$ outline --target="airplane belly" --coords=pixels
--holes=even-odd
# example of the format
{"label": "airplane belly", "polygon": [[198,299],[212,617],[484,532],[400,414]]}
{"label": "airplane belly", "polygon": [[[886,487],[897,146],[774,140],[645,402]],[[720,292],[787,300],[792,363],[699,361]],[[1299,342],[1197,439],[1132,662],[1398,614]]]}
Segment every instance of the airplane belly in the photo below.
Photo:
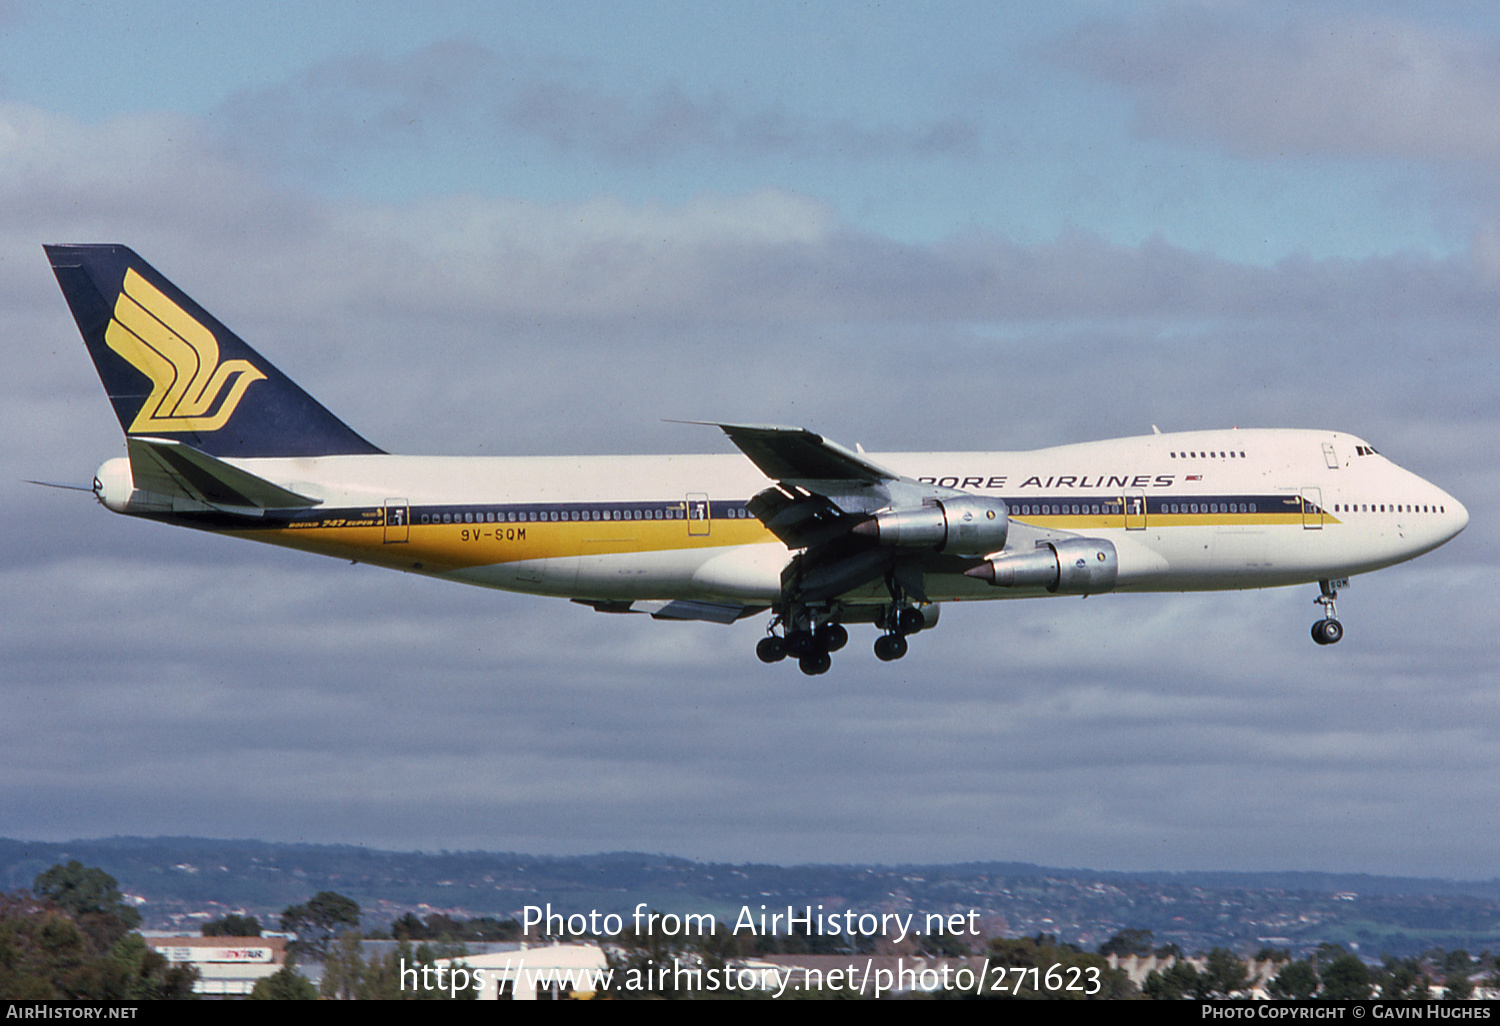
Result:
{"label": "airplane belly", "polygon": [[1170,573],[1175,566],[1175,559],[1169,557],[1160,531],[1101,531],[1101,537],[1105,537],[1115,545],[1118,563],[1118,571],[1115,588],[1129,588],[1143,582],[1159,580]]}
{"label": "airplane belly", "polygon": [[782,545],[772,544],[639,552],[589,552],[587,544],[582,554],[464,568],[445,574],[449,579],[486,587],[571,598],[608,600],[695,599],[762,604],[780,597],[780,572],[790,555]]}
{"label": "airplane belly", "polygon": [[712,556],[694,570],[691,581],[695,597],[769,604],[779,599],[782,592],[782,572],[791,558],[791,553],[780,542],[733,547]]}

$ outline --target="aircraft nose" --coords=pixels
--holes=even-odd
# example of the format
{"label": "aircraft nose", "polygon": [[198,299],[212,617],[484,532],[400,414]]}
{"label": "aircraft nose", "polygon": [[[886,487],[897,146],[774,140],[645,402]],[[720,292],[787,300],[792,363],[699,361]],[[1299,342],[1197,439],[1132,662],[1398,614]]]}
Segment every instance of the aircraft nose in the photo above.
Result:
{"label": "aircraft nose", "polygon": [[1448,512],[1451,533],[1450,538],[1463,531],[1469,523],[1469,514],[1464,505],[1448,495],[1447,500],[1444,504]]}

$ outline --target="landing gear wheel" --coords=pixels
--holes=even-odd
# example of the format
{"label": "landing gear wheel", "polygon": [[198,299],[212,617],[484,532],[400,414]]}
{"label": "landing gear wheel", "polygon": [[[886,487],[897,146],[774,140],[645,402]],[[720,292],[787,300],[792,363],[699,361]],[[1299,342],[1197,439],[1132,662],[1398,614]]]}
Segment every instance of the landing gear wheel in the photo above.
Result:
{"label": "landing gear wheel", "polygon": [[908,651],[908,643],[903,635],[897,634],[886,634],[875,640],[874,651],[878,659],[887,662],[897,660],[903,657]]}
{"label": "landing gear wheel", "polygon": [[926,626],[926,619],[921,611],[909,606],[898,609],[895,615],[895,628],[898,633],[905,635],[916,633]]}
{"label": "landing gear wheel", "polygon": [[809,656],[819,650],[815,637],[811,631],[797,630],[788,633],[785,640],[787,653],[800,659]]}
{"label": "landing gear wheel", "polygon": [[756,646],[756,654],[763,663],[772,663],[780,661],[786,657],[786,642],[780,637],[771,635],[762,639]]}
{"label": "landing gear wheel", "polygon": [[1329,618],[1314,623],[1311,629],[1312,638],[1317,644],[1325,646],[1338,643],[1343,635],[1343,629],[1341,624],[1338,620]]}
{"label": "landing gear wheel", "polygon": [[816,632],[815,637],[820,647],[827,652],[835,652],[841,650],[848,642],[848,630],[839,624],[831,623],[820,627]]}
{"label": "landing gear wheel", "polygon": [[827,672],[831,666],[831,657],[826,651],[816,651],[799,659],[799,667],[804,674],[811,676],[820,675]]}

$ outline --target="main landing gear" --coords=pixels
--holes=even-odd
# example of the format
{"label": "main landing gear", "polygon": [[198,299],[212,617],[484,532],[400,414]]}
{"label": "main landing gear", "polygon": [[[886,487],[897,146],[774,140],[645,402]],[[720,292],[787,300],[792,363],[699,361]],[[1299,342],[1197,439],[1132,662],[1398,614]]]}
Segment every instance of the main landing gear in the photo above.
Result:
{"label": "main landing gear", "polygon": [[1313,603],[1323,606],[1325,618],[1312,624],[1311,633],[1312,639],[1320,646],[1335,644],[1343,637],[1343,628],[1336,616],[1335,602],[1337,597],[1337,586],[1347,582],[1341,581],[1320,580],[1321,594]]}
{"label": "main landing gear", "polygon": [[[797,659],[799,667],[807,675],[821,675],[831,669],[831,654],[845,647],[849,639],[847,627],[833,619],[837,612],[804,610],[778,615],[770,624],[770,633],[756,645],[756,655],[764,663],[778,662],[790,657]],[[927,619],[921,610],[909,605],[890,606],[877,622],[885,631],[875,642],[874,652],[881,661],[887,662],[902,658],[908,651],[907,636],[928,626]]]}
{"label": "main landing gear", "polygon": [[906,636],[918,632],[926,626],[926,619],[920,610],[910,605],[891,606],[885,620],[886,632],[874,643],[874,653],[880,661],[889,662],[902,658],[908,651]]}
{"label": "main landing gear", "polygon": [[757,644],[756,653],[762,662],[773,663],[790,656],[797,658],[801,670],[807,675],[821,675],[831,668],[831,654],[843,648],[848,643],[848,631],[843,625],[829,620],[817,625],[806,612],[791,623],[779,618],[770,625],[773,631],[780,624],[787,624],[784,635],[770,634]]}

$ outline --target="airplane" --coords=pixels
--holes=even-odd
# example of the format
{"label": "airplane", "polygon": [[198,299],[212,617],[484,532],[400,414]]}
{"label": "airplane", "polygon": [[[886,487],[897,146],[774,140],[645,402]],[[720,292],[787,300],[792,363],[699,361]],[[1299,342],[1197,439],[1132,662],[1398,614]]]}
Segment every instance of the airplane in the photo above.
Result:
{"label": "airplane", "polygon": [[905,656],[909,637],[936,624],[942,603],[983,599],[1262,588],[1317,583],[1322,614],[1310,633],[1320,646],[1343,638],[1334,602],[1350,576],[1408,561],[1453,539],[1469,522],[1463,504],[1348,433],[1318,430],[1226,429],[1150,435],[1016,452],[864,453],[799,427],[718,423],[740,454],[566,457],[418,457],[387,454],[351,429],[132,251],[121,245],[49,245],[45,251],[126,436],[126,454],[99,467],[92,491],[114,512],[485,587],[570,599],[601,612],[729,623],[770,611],[756,655],[769,664],[792,656],[807,675],[826,673],[854,623],[876,626],[875,656],[886,662]]}

